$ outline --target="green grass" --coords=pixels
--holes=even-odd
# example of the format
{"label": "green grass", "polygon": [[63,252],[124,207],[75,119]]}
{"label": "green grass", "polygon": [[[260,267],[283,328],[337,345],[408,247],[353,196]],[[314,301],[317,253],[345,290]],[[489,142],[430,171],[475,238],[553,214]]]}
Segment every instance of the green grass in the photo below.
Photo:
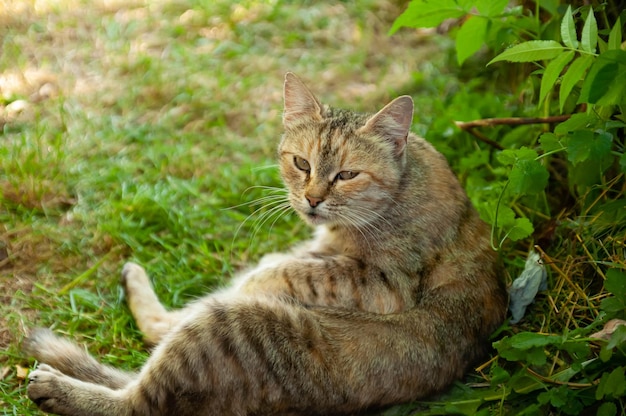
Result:
{"label": "green grass", "polygon": [[[18,350],[27,327],[45,326],[87,345],[90,351],[105,362],[124,368],[139,368],[148,354],[127,309],[117,280],[122,264],[129,259],[143,264],[154,278],[155,289],[165,304],[176,307],[225,283],[234,272],[265,253],[280,250],[309,234],[294,215],[263,217],[263,211],[252,215],[259,205],[249,203],[272,192],[261,187],[281,187],[274,155],[281,134],[282,78],[291,69],[313,84],[318,94],[333,103],[371,112],[394,96],[415,90],[413,74],[428,62],[420,56],[437,56],[437,45],[427,43],[407,60],[407,50],[419,42],[412,34],[387,38],[386,31],[399,10],[387,3],[368,2],[328,4],[250,1],[234,6],[231,1],[155,2],[99,2],[75,0],[68,2],[4,1],[0,10],[2,41],[0,48],[0,274],[0,347],[0,414],[39,415],[27,398],[20,368],[32,365]],[[13,111],[25,102],[22,112]]]}

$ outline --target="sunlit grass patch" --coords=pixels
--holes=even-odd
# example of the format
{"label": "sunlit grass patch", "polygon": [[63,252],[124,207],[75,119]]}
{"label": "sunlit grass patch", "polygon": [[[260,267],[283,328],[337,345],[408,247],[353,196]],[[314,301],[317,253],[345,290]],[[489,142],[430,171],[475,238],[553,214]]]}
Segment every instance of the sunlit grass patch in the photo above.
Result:
{"label": "sunlit grass patch", "polygon": [[[280,182],[274,153],[281,134],[283,74],[290,69],[309,81],[327,102],[372,112],[394,96],[411,91],[417,85],[412,75],[428,59],[437,61],[437,45],[426,44],[419,53],[406,51],[422,41],[411,34],[388,38],[389,23],[399,12],[392,3],[380,2],[294,4],[280,1],[144,1],[29,0],[0,2],[0,21],[4,30],[0,48],[0,290],[0,343],[8,348],[0,356],[0,414],[39,414],[25,396],[23,375],[16,370],[31,364],[19,353],[19,342],[28,327],[47,326],[82,343],[105,362],[124,368],[139,368],[148,353],[125,305],[119,282],[121,265],[131,259],[145,266],[161,299],[174,308],[226,283],[231,275],[266,253],[280,250],[308,235],[309,229],[280,205]],[[419,117],[433,118],[425,98]],[[426,80],[436,73],[431,64],[424,76]]]}

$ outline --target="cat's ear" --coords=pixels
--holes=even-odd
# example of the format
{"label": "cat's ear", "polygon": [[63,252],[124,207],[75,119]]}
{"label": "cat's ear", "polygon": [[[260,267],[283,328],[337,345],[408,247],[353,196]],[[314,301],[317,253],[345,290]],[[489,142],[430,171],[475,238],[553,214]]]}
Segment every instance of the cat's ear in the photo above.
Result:
{"label": "cat's ear", "polygon": [[285,75],[284,92],[284,102],[283,125],[288,126],[293,125],[308,121],[318,121],[322,120],[322,106],[311,92],[295,74],[289,72]]}
{"label": "cat's ear", "polygon": [[397,98],[388,104],[381,110],[370,118],[360,130],[363,131],[372,131],[382,136],[394,145],[396,155],[400,155],[404,150],[407,143],[408,136],[412,122],[414,107],[412,98],[406,95]]}

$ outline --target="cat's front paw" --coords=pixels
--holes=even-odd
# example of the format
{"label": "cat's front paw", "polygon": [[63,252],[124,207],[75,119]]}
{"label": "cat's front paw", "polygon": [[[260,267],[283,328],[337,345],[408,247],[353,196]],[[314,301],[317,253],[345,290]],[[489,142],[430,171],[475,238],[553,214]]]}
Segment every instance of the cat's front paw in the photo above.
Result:
{"label": "cat's front paw", "polygon": [[37,369],[31,372],[28,377],[29,381],[27,391],[28,397],[43,411],[62,415],[65,414],[66,408],[64,401],[66,396],[63,385],[63,380],[65,377],[62,373],[46,364],[40,364]]}
{"label": "cat's front paw", "polygon": [[132,262],[128,262],[123,266],[121,277],[121,283],[123,286],[127,296],[132,296],[134,293],[139,292],[145,288],[151,286],[147,275],[144,269],[140,266]]}

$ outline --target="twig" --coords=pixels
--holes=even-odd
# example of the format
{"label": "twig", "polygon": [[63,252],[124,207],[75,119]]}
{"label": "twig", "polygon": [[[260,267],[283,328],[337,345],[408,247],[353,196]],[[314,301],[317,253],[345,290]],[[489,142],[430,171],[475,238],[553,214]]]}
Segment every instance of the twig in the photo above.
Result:
{"label": "twig", "polygon": [[590,383],[586,383],[566,382],[552,379],[544,376],[536,372],[529,368],[526,368],[527,372],[531,374],[541,380],[541,381],[558,385],[562,385],[567,386],[574,389],[591,387],[595,385],[599,384],[600,380],[594,380]]}
{"label": "twig", "polygon": [[[474,128],[461,128],[466,131],[485,143],[490,145],[495,148],[499,150],[503,150],[504,148],[503,146],[478,131]],[[457,124],[459,122],[455,122],[456,125]]]}
{"label": "twig", "polygon": [[511,125],[515,126],[533,124],[556,123],[564,121],[570,118],[572,115],[561,115],[559,116],[524,118],[511,117],[499,118],[494,118],[480,119],[466,122],[458,121],[454,122],[456,126],[465,131],[466,131],[485,143],[499,150],[503,150],[505,148],[495,141],[491,139],[477,130],[478,127],[490,127],[498,125]]}
{"label": "twig", "polygon": [[465,122],[455,121],[456,126],[464,130],[468,130],[477,127],[489,127],[499,125],[516,125],[539,124],[546,124],[562,122],[569,119],[572,115],[566,115],[543,117],[520,118],[516,117],[494,118],[481,119]]}

